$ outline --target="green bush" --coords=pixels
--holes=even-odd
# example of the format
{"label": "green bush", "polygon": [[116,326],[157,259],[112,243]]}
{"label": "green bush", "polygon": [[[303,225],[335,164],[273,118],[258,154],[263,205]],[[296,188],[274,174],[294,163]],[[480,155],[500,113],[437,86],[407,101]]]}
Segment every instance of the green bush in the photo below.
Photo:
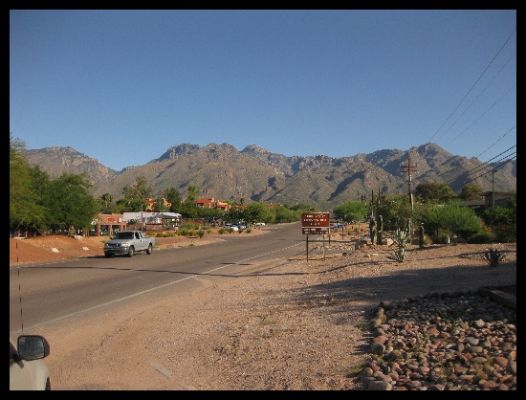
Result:
{"label": "green bush", "polygon": [[495,235],[498,242],[516,242],[516,204],[512,203],[509,207],[497,207],[488,209],[483,213],[482,217],[487,225],[491,228]]}
{"label": "green bush", "polygon": [[365,204],[359,201],[348,201],[334,208],[334,214],[336,218],[344,220],[345,222],[360,221],[364,219],[367,213],[367,208]]}
{"label": "green bush", "polygon": [[218,231],[218,233],[222,235],[223,234],[225,233],[225,229],[224,228],[220,228]]}
{"label": "green bush", "polygon": [[251,231],[251,228],[248,228],[244,231],[248,234],[251,233],[252,229]]}
{"label": "green bush", "polygon": [[432,237],[434,242],[439,244],[443,240],[442,236],[450,235],[451,237],[455,235],[460,239],[466,240],[471,236],[481,231],[482,227],[480,218],[475,213],[472,209],[454,204],[447,204],[443,205],[437,205],[424,209],[419,215],[419,219],[423,222],[427,232]]}
{"label": "green bush", "polygon": [[198,233],[196,234],[200,237],[198,238],[202,238],[205,234],[205,231],[201,230],[200,230],[196,232]]}

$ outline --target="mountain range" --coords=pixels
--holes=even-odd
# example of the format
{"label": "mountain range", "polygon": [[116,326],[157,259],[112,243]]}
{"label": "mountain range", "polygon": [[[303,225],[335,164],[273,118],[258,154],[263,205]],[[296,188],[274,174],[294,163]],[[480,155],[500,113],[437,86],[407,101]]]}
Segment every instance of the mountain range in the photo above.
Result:
{"label": "mountain range", "polygon": [[[112,170],[94,159],[70,147],[50,147],[25,151],[29,164],[40,166],[52,179],[64,173],[85,173],[92,184],[92,193],[97,196],[106,193],[112,194],[116,200],[122,196],[122,191],[125,186],[134,184],[137,177],[144,176],[152,187],[155,197],[169,187],[175,187],[184,198],[189,185],[197,186],[200,196],[228,200],[264,201],[272,203],[287,204],[308,203],[324,210],[348,200],[357,200],[363,195],[370,197],[371,190],[384,193],[407,193],[408,176],[403,167],[407,165],[408,155],[411,154],[411,164],[417,166],[412,175],[414,187],[424,181],[446,182],[458,193],[467,182],[472,181],[486,190],[492,190],[492,173],[477,177],[490,169],[483,169],[483,163],[477,159],[451,154],[436,144],[430,143],[404,150],[393,149],[381,150],[368,154],[361,153],[352,156],[336,158],[322,155],[314,156],[287,156],[271,152],[256,145],[250,145],[239,151],[233,145],[212,143],[205,146],[190,144],[181,144],[171,147],[158,158],[143,165],[127,167],[119,171]],[[495,172],[495,191],[516,191],[516,160],[504,164]]]}

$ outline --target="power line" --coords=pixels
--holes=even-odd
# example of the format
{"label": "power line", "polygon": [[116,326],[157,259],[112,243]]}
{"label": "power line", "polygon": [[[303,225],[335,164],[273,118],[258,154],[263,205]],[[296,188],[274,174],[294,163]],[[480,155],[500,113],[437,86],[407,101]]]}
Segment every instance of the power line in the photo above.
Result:
{"label": "power line", "polygon": [[472,178],[465,182],[465,184],[469,183],[488,174],[492,172],[495,172],[504,167],[508,162],[513,161],[516,157],[516,155],[515,155],[511,158],[507,159],[502,162],[502,164],[497,167],[491,169],[479,175],[474,178]]}
{"label": "power line", "polygon": [[[472,174],[473,173],[477,170],[480,169],[480,170],[485,168],[489,166],[490,165],[485,165],[499,157],[504,154],[508,152],[515,147],[517,146],[515,145],[514,145],[510,147],[492,158],[486,161],[480,165],[471,169],[472,170],[467,171],[468,174]],[[497,162],[499,161],[494,161]]]}
{"label": "power line", "polygon": [[[481,155],[486,152],[492,147],[495,145],[503,138],[512,130],[515,129],[515,126],[511,128],[502,136],[495,142],[491,145],[488,148],[478,155],[475,157],[477,158]],[[433,168],[435,169],[447,163],[457,157],[459,156],[457,155],[453,155],[436,167]],[[516,147],[516,145],[514,145],[509,148],[491,159],[488,160],[483,163],[486,163],[496,158],[505,153],[514,147]],[[437,177],[440,177],[448,173],[456,167],[452,167],[452,168],[438,174],[437,173]],[[480,165],[478,166],[473,168],[473,171],[474,170],[481,167]]]}
{"label": "power line", "polygon": [[516,125],[506,131],[500,138],[482,152],[475,156],[477,158],[481,156],[481,155],[485,153],[491,148],[494,146],[501,140],[509,133],[514,129],[516,128]]}
{"label": "power line", "polygon": [[496,74],[493,75],[493,76],[488,83],[484,88],[462,112],[458,117],[447,129],[448,131],[452,129],[456,124],[477,101],[481,96],[491,85],[495,79],[504,69],[514,56],[514,54],[512,54],[506,61]]}
{"label": "power line", "polygon": [[427,142],[431,142],[432,140],[455,113],[459,108],[465,100],[482,77],[493,63],[500,53],[504,48],[507,44],[515,32],[515,28],[508,37],[504,43],[493,57],[473,84],[455,108],[449,115],[446,119],[435,132]]}
{"label": "power line", "polygon": [[446,146],[450,144],[460,137],[463,134],[470,129],[496,105],[516,86],[516,83],[515,83],[501,96],[487,109],[474,121],[466,128],[446,144]]}
{"label": "power line", "polygon": [[[513,160],[516,156],[516,152],[515,152],[511,154],[510,154],[495,162],[494,165],[488,165],[484,167],[487,168],[491,168],[487,171],[480,173],[481,171],[476,172],[480,174],[474,178],[469,179],[466,183],[470,182],[490,173],[491,171],[495,171],[501,168],[509,161]],[[468,172],[468,175],[473,173]]]}

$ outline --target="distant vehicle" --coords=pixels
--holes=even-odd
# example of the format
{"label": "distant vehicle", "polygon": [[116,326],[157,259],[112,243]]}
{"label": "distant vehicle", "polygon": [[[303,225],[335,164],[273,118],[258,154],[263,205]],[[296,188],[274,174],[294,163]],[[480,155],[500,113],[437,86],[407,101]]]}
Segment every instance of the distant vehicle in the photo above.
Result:
{"label": "distant vehicle", "polygon": [[235,225],[231,225],[226,228],[229,229],[230,229],[236,232],[239,231],[239,227]]}
{"label": "distant vehicle", "polygon": [[110,257],[114,255],[127,255],[131,257],[137,252],[142,251],[146,251],[146,253],[150,255],[152,253],[156,238],[144,236],[141,231],[131,230],[133,231],[126,231],[118,232],[112,240],[105,242],[104,247],[104,253],[106,257]]}
{"label": "distant vehicle", "polygon": [[18,337],[16,346],[10,339],[10,390],[51,390],[51,386],[48,368],[45,363],[41,360],[49,355],[50,351],[50,347],[48,342],[43,336],[37,335],[22,335]]}
{"label": "distant vehicle", "polygon": [[258,222],[253,224],[256,226],[265,226],[267,225],[263,222]]}

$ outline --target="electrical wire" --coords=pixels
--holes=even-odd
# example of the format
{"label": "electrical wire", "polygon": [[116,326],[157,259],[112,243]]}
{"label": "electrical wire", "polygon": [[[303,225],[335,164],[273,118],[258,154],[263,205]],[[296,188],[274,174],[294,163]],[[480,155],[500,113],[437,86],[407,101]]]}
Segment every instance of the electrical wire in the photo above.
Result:
{"label": "electrical wire", "polygon": [[[512,155],[514,156],[510,158],[505,160],[500,160],[498,161],[502,163],[498,166],[494,167],[489,170],[482,173],[477,176],[466,181],[465,184],[469,183],[488,174],[492,172],[495,172],[502,168],[509,162],[515,159],[516,157],[516,152],[508,156],[506,156],[506,158],[512,156]],[[490,167],[492,166],[487,166]]]}
{"label": "electrical wire", "polygon": [[512,59],[513,58],[515,54],[512,54],[506,61],[500,69],[493,76],[488,83],[484,88],[462,112],[458,117],[447,129],[447,131],[451,130],[456,124],[477,101],[481,96],[491,85],[496,78],[504,69]]}
{"label": "electrical wire", "polygon": [[481,119],[507,95],[516,85],[516,83],[515,83],[510,87],[509,87],[503,95],[502,95],[487,109],[474,121],[466,128],[446,144],[446,146],[452,143],[457,139],[463,134],[470,129]]}
{"label": "electrical wire", "polygon": [[483,76],[487,71],[504,48],[508,43],[512,37],[516,30],[517,29],[513,29],[513,30],[504,43],[490,61],[476,80],[472,85],[468,91],[454,109],[440,126],[430,138],[427,142],[431,142],[432,140],[438,133],[442,128],[451,118],[460,107],[465,100]]}

